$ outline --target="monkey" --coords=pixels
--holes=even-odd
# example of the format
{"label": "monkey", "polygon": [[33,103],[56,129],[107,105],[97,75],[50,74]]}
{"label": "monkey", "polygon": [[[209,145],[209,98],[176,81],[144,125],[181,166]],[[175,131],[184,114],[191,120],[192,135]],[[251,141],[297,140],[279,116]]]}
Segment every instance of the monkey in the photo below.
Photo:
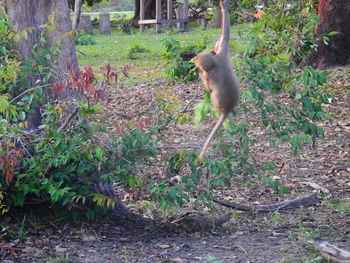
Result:
{"label": "monkey", "polygon": [[216,109],[221,114],[216,124],[212,130],[205,143],[199,156],[199,160],[203,160],[206,154],[207,149],[211,141],[229,114],[238,103],[240,95],[240,85],[233,71],[233,70],[229,55],[230,25],[228,7],[228,0],[220,0],[221,11],[222,15],[221,28],[221,35],[213,50],[201,53],[196,56],[194,60],[195,65],[200,71],[199,75],[204,85],[210,93],[211,100]]}

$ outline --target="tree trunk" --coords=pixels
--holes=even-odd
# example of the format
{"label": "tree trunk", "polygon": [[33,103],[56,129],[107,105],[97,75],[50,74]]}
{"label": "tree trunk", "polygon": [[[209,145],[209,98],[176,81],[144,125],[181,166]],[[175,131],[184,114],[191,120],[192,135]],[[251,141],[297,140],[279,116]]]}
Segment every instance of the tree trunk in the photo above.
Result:
{"label": "tree trunk", "polygon": [[[57,45],[61,42],[59,53],[53,60],[52,65],[55,69],[57,73],[57,78],[62,79],[62,76],[65,76],[68,71],[69,67],[73,67],[74,70],[78,71],[78,66],[75,47],[72,39],[69,34],[72,30],[70,18],[70,14],[67,3],[67,0],[57,0],[53,1],[41,0],[6,0],[5,2],[10,21],[13,27],[18,31],[27,30],[28,35],[27,39],[22,38],[16,47],[22,57],[33,57],[32,50],[34,45],[40,42],[40,38],[43,31],[42,25],[49,24],[49,16],[54,16],[53,30],[48,35],[48,40],[50,45]],[[31,28],[32,30],[27,29]]]}
{"label": "tree trunk", "polygon": [[[156,0],[142,0],[144,1],[145,15],[144,19],[154,19],[156,14]],[[140,18],[140,0],[135,0],[135,10],[133,19],[135,20],[139,20]],[[165,6],[166,4],[167,3],[163,0],[162,1],[162,6]]]}
{"label": "tree trunk", "polygon": [[135,9],[134,13],[133,20],[139,20],[140,18],[140,0],[135,0]]}
{"label": "tree trunk", "polygon": [[81,11],[82,6],[83,2],[82,0],[75,0],[74,13],[72,25],[72,29],[75,30],[78,26],[80,21]]}
{"label": "tree trunk", "polygon": [[350,10],[350,0],[319,0],[318,7],[318,15],[319,15],[321,24],[316,26],[315,29],[316,34],[321,37],[325,34],[335,31],[340,32],[340,34],[330,37],[330,41],[328,45],[324,44],[322,37],[318,42],[317,50],[311,52],[306,59],[306,64],[311,65],[319,69],[323,69],[339,65],[345,65],[350,63],[350,28],[349,24]]}
{"label": "tree trunk", "polygon": [[[71,25],[69,9],[67,4],[67,0],[57,0],[53,1],[43,0],[6,0],[4,1],[13,30],[20,32],[24,30],[28,33],[28,38],[21,38],[19,43],[14,47],[18,52],[19,56],[23,58],[30,57],[37,61],[37,59],[32,52],[34,44],[39,44],[43,30],[43,25],[48,25],[47,35],[48,45],[58,45],[61,47],[58,54],[52,58],[51,65],[55,74],[55,79],[61,80],[67,77],[70,68],[78,72],[78,64],[73,39],[69,36],[71,31]],[[28,129],[36,129],[41,123],[41,115],[38,106],[32,114],[28,114]],[[40,76],[29,76],[28,81],[31,87],[35,87],[41,78]]]}

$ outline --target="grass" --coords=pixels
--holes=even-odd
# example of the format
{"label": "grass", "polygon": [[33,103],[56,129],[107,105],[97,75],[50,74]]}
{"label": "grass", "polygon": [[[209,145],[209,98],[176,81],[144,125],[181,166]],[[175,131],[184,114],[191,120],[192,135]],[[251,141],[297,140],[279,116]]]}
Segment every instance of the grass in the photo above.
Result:
{"label": "grass", "polygon": [[[115,11],[116,12],[107,10],[106,11],[102,10],[99,12],[84,12],[83,10],[82,15],[90,15],[91,20],[96,19],[94,18],[99,18],[99,14],[104,14],[109,13],[111,19],[118,18],[121,16],[125,16],[127,19],[131,19],[134,15],[134,12],[132,11],[119,11],[121,12]],[[71,16],[73,16],[73,13],[71,13]]]}
{"label": "grass", "polygon": [[[110,36],[102,35],[95,33],[93,37],[96,42],[96,45],[84,46],[77,46],[79,63],[81,67],[91,65],[96,72],[100,71],[101,67],[106,64],[110,64],[114,69],[119,68],[127,64],[132,66],[132,70],[128,82],[137,82],[146,81],[150,79],[164,79],[165,77],[163,70],[165,62],[162,58],[162,53],[164,49],[163,43],[165,39],[174,37],[178,40],[186,42],[195,42],[207,36],[210,41],[208,48],[213,48],[220,34],[220,29],[209,29],[205,30],[196,28],[184,33],[166,31],[160,34],[155,33],[154,29],[149,29],[145,32],[141,34],[138,30],[134,30],[132,34],[126,34],[119,31],[113,31]],[[231,52],[234,55],[233,58],[244,50],[245,44],[244,38],[238,40],[238,32],[245,34],[249,31],[250,25],[247,23],[231,27]],[[150,52],[141,53],[137,53],[135,59],[128,58],[128,49],[134,45],[140,45],[146,48]]]}

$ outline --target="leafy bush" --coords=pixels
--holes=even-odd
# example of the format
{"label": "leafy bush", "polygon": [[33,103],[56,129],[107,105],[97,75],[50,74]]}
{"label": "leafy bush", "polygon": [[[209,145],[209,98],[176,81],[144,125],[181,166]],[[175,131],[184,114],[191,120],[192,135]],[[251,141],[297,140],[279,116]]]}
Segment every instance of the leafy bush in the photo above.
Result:
{"label": "leafy bush", "polygon": [[[106,93],[99,87],[108,85],[113,81],[117,81],[117,75],[109,65],[105,66],[103,74],[106,79],[98,83],[90,66],[80,73],[71,72],[67,81],[52,83],[53,69],[49,67],[51,57],[57,53],[57,47],[48,46],[43,34],[41,41],[33,47],[34,58],[29,58],[25,61],[20,61],[12,55],[11,47],[17,35],[11,32],[7,18],[0,18],[0,36],[3,44],[0,48],[0,76],[1,80],[0,97],[0,130],[2,134],[0,144],[0,214],[8,212],[10,208],[24,205],[29,201],[49,205],[57,212],[66,214],[76,218],[82,213],[90,219],[106,208],[114,206],[114,199],[99,192],[94,189],[96,184],[104,181],[109,182],[122,181],[131,187],[142,183],[136,176],[135,166],[146,162],[157,153],[157,129],[150,128],[150,121],[138,121],[136,125],[129,124],[124,127],[118,127],[118,134],[109,132],[107,125],[96,119],[102,108],[92,102],[98,99],[106,99]],[[28,130],[28,117],[34,109],[40,107],[42,114],[42,124],[34,130]],[[87,101],[67,101],[60,98],[62,92],[78,94]],[[28,75],[38,77],[42,81],[34,87],[29,87]],[[52,95],[45,98],[47,105],[42,105],[45,93],[44,88],[50,89]],[[122,72],[126,76],[128,67],[123,67]]]}
{"label": "leafy bush", "polygon": [[[157,130],[148,129],[150,122],[138,122],[138,129],[131,124],[119,128],[117,136],[110,134],[103,124],[99,124],[95,119],[102,107],[93,104],[80,101],[74,122],[66,126],[62,120],[62,113],[67,110],[63,101],[53,104],[48,104],[43,107],[43,123],[39,128],[36,134],[31,134],[35,143],[27,144],[23,135],[17,133],[17,139],[24,142],[24,148],[11,144],[13,133],[19,132],[3,122],[1,127],[3,136],[1,156],[0,160],[2,175],[0,179],[0,184],[5,191],[1,191],[1,206],[4,213],[12,206],[22,206],[29,200],[37,200],[48,203],[55,211],[66,213],[76,218],[84,211],[87,218],[92,218],[106,208],[114,206],[114,199],[95,191],[93,186],[101,181],[112,182],[121,181],[131,187],[141,185],[141,181],[135,176],[135,165],[145,162],[151,157],[155,157],[157,138],[154,134]],[[63,88],[56,84],[53,91],[60,92]],[[89,73],[83,72],[82,77],[89,79]]]}
{"label": "leafy bush", "polygon": [[192,60],[196,55],[205,49],[208,42],[208,38],[204,36],[201,40],[195,43],[188,43],[184,44],[178,40],[173,38],[167,39],[164,42],[165,49],[163,53],[163,57],[167,63],[167,67],[165,68],[165,72],[169,79],[174,80],[191,80],[196,79],[197,75],[194,70],[195,68],[194,64]]}
{"label": "leafy bush", "polygon": [[136,54],[138,53],[142,53],[149,52],[149,50],[142,45],[138,43],[134,43],[129,47],[127,49],[127,57],[130,59],[136,59]]}
{"label": "leafy bush", "polygon": [[92,35],[91,35],[87,33],[80,33],[76,36],[75,40],[75,44],[78,45],[84,45],[86,46],[91,45],[95,45],[96,43],[97,42],[93,39]]}
{"label": "leafy bush", "polygon": [[127,34],[130,34],[131,32],[132,27],[135,27],[135,21],[130,20],[126,15],[118,15],[117,18],[112,19],[111,22],[111,26],[118,29]]}
{"label": "leafy bush", "polygon": [[[129,127],[124,130],[122,135],[115,137],[106,132],[104,128],[94,124],[89,120],[89,127],[85,124],[88,117],[93,117],[100,107],[89,107],[82,102],[81,115],[75,122],[73,127],[68,130],[60,130],[56,124],[59,120],[60,105],[47,105],[45,122],[40,128],[44,130],[40,141],[33,146],[31,157],[23,159],[20,170],[14,174],[14,181],[8,194],[15,206],[23,206],[26,200],[35,196],[41,200],[49,202],[53,208],[65,207],[73,217],[77,217],[81,211],[86,211],[86,217],[91,218],[104,209],[114,205],[112,198],[108,197],[94,191],[94,185],[100,181],[114,182],[121,181],[132,187],[140,184],[139,178],[132,176],[136,163],[140,163],[155,155],[154,139],[150,133],[145,133],[141,130]],[[109,141],[109,147],[105,147],[101,138],[102,133]]]}

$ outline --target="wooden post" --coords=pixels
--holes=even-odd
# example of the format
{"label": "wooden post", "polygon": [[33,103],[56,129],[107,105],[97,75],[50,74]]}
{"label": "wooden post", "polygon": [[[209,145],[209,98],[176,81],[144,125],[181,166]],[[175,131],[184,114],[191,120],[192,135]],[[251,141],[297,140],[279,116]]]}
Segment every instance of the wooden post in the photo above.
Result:
{"label": "wooden post", "polygon": [[[184,0],[183,18],[186,19],[188,19],[189,7],[189,0]],[[184,25],[184,31],[188,31],[188,22],[185,22]]]}
{"label": "wooden post", "polygon": [[159,33],[161,32],[162,24],[157,22],[159,21],[158,20],[162,19],[161,18],[161,0],[156,0],[156,21],[157,19],[156,28],[156,32]]}
{"label": "wooden post", "polygon": [[201,18],[200,21],[200,25],[203,29],[207,29],[208,21],[206,18]]}
{"label": "wooden post", "polygon": [[91,19],[89,15],[81,15],[80,20],[80,22],[78,28],[82,30],[87,33],[91,34],[93,29],[91,22]]}
{"label": "wooden post", "polygon": [[[176,19],[183,19],[183,8],[184,7],[180,6],[175,10],[176,15]],[[182,23],[177,23],[177,29],[180,30],[181,30],[182,26]]]}
{"label": "wooden post", "polygon": [[[144,0],[140,0],[140,20],[144,20],[145,16],[144,18],[145,15],[144,8]],[[141,33],[145,31],[145,26],[144,24],[140,24],[140,31]]]}
{"label": "wooden post", "polygon": [[[172,19],[173,11],[173,0],[168,0],[167,3],[167,18],[168,20]],[[169,22],[168,27],[169,28],[171,28],[171,24]]]}
{"label": "wooden post", "polygon": [[100,34],[107,35],[109,35],[111,32],[110,19],[110,15],[108,14],[100,14],[99,17],[99,28]]}

